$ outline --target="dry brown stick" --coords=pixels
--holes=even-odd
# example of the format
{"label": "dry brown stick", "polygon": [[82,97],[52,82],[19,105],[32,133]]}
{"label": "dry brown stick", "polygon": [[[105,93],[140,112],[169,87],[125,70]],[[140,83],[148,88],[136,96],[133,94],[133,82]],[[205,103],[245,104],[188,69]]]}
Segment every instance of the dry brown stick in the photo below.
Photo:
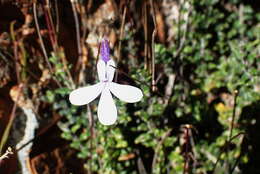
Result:
{"label": "dry brown stick", "polygon": [[[79,6],[79,11],[82,24],[82,34],[81,38],[82,38],[81,42],[82,44],[82,48],[84,45],[85,47],[84,42],[87,36],[87,32],[88,28],[87,27],[87,23],[86,21],[88,18],[87,14],[88,10],[86,13],[86,7],[82,5]],[[82,50],[82,54],[85,55],[83,49]]]}
{"label": "dry brown stick", "polygon": [[48,30],[49,37],[53,48],[56,52],[57,50],[57,38],[56,38],[54,26],[50,10],[49,0],[45,0],[46,2],[46,6],[45,4],[43,8],[44,10],[44,14]]}
{"label": "dry brown stick", "polygon": [[4,154],[0,156],[0,162],[1,164],[2,160],[9,158],[10,155],[14,154],[11,147],[8,147],[8,148]]}
{"label": "dry brown stick", "polygon": [[79,59],[81,59],[82,55],[82,52],[80,38],[80,33],[79,22],[76,9],[76,5],[75,5],[77,2],[77,0],[70,0],[72,7],[72,9],[74,17],[75,24],[76,34],[77,46]]}
{"label": "dry brown stick", "polygon": [[232,117],[230,129],[229,142],[231,140],[233,132],[234,125],[236,112],[237,103],[238,91],[239,90],[235,90],[234,93],[235,97],[234,95],[234,106],[232,112]]}
{"label": "dry brown stick", "polygon": [[147,14],[147,4],[145,0],[144,7],[144,19],[143,17],[144,21],[144,25],[143,23],[144,27],[144,33],[145,41],[144,45],[145,43],[144,48],[144,68],[147,69],[149,68],[148,63],[148,29]]}
{"label": "dry brown stick", "polygon": [[16,67],[15,65],[16,69],[15,67],[16,72],[17,82],[20,83],[21,79],[20,74],[20,70],[19,72],[20,68],[19,63],[20,63],[18,59],[18,50],[17,41],[13,41],[14,43],[14,51],[15,63]]}
{"label": "dry brown stick", "polygon": [[121,60],[121,54],[122,40],[124,36],[124,29],[126,16],[127,8],[127,4],[125,4],[124,7],[122,22],[120,29],[119,45],[118,48],[118,64]]}
{"label": "dry brown stick", "polygon": [[54,77],[55,78],[53,78],[59,87],[63,87],[62,86],[58,80],[56,78],[52,69],[52,67],[48,59],[48,57],[45,46],[44,45],[44,44],[40,31],[37,15],[36,8],[37,8],[36,3],[38,2],[34,2],[33,5],[33,11],[34,17],[36,28],[40,43],[41,48],[43,52],[44,57],[47,64],[48,68],[50,72]]}
{"label": "dry brown stick", "polygon": [[[234,93],[235,97],[234,95],[234,104],[232,112],[232,118],[230,128],[229,140],[227,141],[231,142],[231,139],[233,135],[233,131],[235,119],[236,112],[237,102],[237,98],[239,93],[238,90],[235,90]],[[231,169],[230,166],[229,159],[230,143],[228,143],[227,150],[227,157],[228,167],[229,173]]]}
{"label": "dry brown stick", "polygon": [[87,10],[89,11],[93,5],[93,0],[89,0],[87,6]]}
{"label": "dry brown stick", "polygon": [[[80,78],[80,74],[81,74],[80,70],[78,69],[82,69],[80,68],[84,62],[83,57],[83,53],[81,45],[80,33],[80,29],[78,16],[76,7],[76,3],[78,3],[77,0],[70,0],[72,6],[72,10],[74,18],[75,25],[76,39],[77,44],[78,58],[76,65],[76,70],[78,70],[79,70],[78,77],[76,78],[78,79],[77,82]],[[84,37],[84,33],[83,31],[83,35]],[[84,64],[83,66],[85,66]]]}
{"label": "dry brown stick", "polygon": [[189,143],[190,137],[190,128],[189,126],[185,126],[184,129],[184,131],[185,135],[184,134],[185,139],[185,143],[184,147],[185,146],[184,163],[183,174],[188,174],[189,170],[189,164],[190,158],[188,154],[189,154],[188,149],[189,144],[190,142]]}
{"label": "dry brown stick", "polygon": [[19,64],[20,62],[18,56],[18,40],[17,42],[15,36],[14,27],[15,21],[14,21],[12,22],[11,23],[10,27],[12,42],[13,40],[14,54],[15,66],[16,76],[18,84],[20,84],[21,78],[20,79],[20,74],[19,70],[20,70]]}
{"label": "dry brown stick", "polygon": [[0,154],[3,147],[7,140],[7,137],[9,133],[15,117],[15,113],[17,108],[17,102],[20,98],[21,94],[24,84],[21,83],[21,81],[20,68],[19,63],[22,63],[19,61],[18,52],[18,44],[19,44],[15,37],[14,26],[15,22],[12,22],[11,25],[11,35],[14,45],[14,56],[15,62],[16,68],[15,66],[16,72],[17,83],[20,84],[18,88],[18,95],[17,95],[15,103],[12,109],[12,112],[8,123],[6,127],[4,132],[3,139],[1,141],[0,150]]}
{"label": "dry brown stick", "polygon": [[155,37],[157,33],[157,26],[155,12],[153,1],[154,0],[150,0],[150,2],[152,13],[153,21],[154,25],[154,29],[152,35],[152,63],[151,61],[152,67],[152,91],[154,92],[156,91],[155,76]]}
{"label": "dry brown stick", "polygon": [[[2,138],[0,142],[0,154],[7,140],[7,138],[9,134],[11,127],[11,126],[16,115],[15,114],[17,107],[17,102],[15,102],[12,109],[10,116],[10,118],[6,127],[3,134]],[[18,101],[21,95],[21,93],[23,86],[22,84],[19,85],[18,94],[16,100],[17,101]]]}
{"label": "dry brown stick", "polygon": [[59,26],[60,22],[59,15],[58,0],[55,0],[55,5],[56,19],[56,33],[60,32],[59,31]]}
{"label": "dry brown stick", "polygon": [[[62,48],[60,51],[58,45],[57,40],[57,36],[55,32],[56,31],[55,29],[53,20],[51,14],[50,8],[50,4],[49,0],[46,0],[46,4],[45,8],[46,12],[46,20],[48,28],[51,34],[50,35],[50,40],[51,38],[53,48],[55,51],[56,56],[57,56],[61,57],[62,63],[64,66],[64,70],[67,74],[70,82],[71,83],[69,87],[74,89],[75,87],[71,74],[67,65],[67,62],[65,58],[64,54],[61,54],[64,52]],[[62,53],[59,52],[62,51]],[[57,15],[58,17],[58,14]]]}
{"label": "dry brown stick", "polygon": [[[125,5],[124,8],[122,21],[120,29],[119,45],[118,47],[117,54],[118,52],[117,58],[118,63],[117,61],[118,65],[119,64],[121,60],[121,53],[122,41],[124,34],[124,30],[126,15],[127,9],[127,5]],[[114,80],[115,78],[115,82],[117,82],[118,77],[118,73],[116,72],[115,76]]]}
{"label": "dry brown stick", "polygon": [[50,25],[52,33],[52,35],[54,42],[55,49],[57,49],[57,43],[58,45],[57,40],[57,34],[55,32],[56,30],[55,29],[53,20],[50,9],[51,9],[49,2],[48,3],[47,10],[47,14],[50,21]]}

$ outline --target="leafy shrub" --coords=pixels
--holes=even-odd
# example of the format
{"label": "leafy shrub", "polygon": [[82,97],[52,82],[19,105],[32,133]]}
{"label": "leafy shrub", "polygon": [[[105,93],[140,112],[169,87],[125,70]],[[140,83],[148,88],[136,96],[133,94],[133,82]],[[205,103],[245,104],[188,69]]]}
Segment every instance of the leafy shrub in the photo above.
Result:
{"label": "leafy shrub", "polygon": [[[235,173],[241,173],[244,165],[251,161],[247,152],[243,151],[241,145],[245,139],[242,133],[248,129],[239,121],[244,108],[260,100],[259,90],[260,81],[259,44],[260,40],[259,19],[260,15],[250,4],[246,4],[239,0],[225,2],[218,0],[202,0],[200,1],[191,1],[188,8],[184,7],[180,8],[180,14],[188,14],[188,18],[182,18],[173,24],[172,29],[176,30],[176,36],[170,43],[168,47],[159,43],[155,45],[155,52],[156,64],[159,68],[156,75],[163,74],[157,83],[158,91],[153,93],[150,86],[151,76],[144,68],[144,62],[139,65],[133,62],[129,63],[127,58],[124,63],[128,65],[129,75],[143,91],[144,97],[141,102],[134,104],[126,104],[116,100],[119,116],[116,126],[104,126],[98,123],[96,114],[97,108],[97,100],[85,107],[75,107],[68,103],[68,95],[71,89],[63,88],[46,92],[46,99],[51,103],[54,110],[65,118],[59,124],[64,139],[71,141],[71,147],[78,150],[78,157],[86,160],[86,169],[93,172],[106,174],[117,173],[139,173],[144,170],[148,173],[181,173],[185,170],[195,173],[206,173],[210,172],[221,173],[228,171]],[[125,42],[129,42],[131,49],[123,48],[127,55],[138,49],[131,37],[127,34]],[[175,78],[171,96],[167,96],[165,92],[168,85],[169,75],[174,75]],[[57,65],[56,74],[61,82],[67,81],[63,73],[62,66]],[[55,63],[59,60],[54,57],[50,59]],[[253,120],[256,115],[252,115],[248,120]],[[165,102],[167,97],[169,97],[169,101]],[[184,169],[184,165],[189,167]]]}

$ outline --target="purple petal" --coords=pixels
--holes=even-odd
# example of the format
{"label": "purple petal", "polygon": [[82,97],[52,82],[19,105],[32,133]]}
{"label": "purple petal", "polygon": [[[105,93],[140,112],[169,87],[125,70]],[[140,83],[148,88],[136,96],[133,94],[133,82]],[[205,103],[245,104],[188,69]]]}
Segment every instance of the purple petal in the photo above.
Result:
{"label": "purple petal", "polygon": [[110,54],[109,41],[107,39],[103,39],[101,43],[101,56],[102,60],[106,63],[110,60]]}

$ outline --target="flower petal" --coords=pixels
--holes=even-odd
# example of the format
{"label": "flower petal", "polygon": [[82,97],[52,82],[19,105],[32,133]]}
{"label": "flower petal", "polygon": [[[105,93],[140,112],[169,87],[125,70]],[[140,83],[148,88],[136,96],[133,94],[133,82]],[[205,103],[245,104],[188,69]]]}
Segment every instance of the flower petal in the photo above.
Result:
{"label": "flower petal", "polygon": [[115,68],[116,67],[115,63],[111,58],[107,63],[107,67],[106,72],[107,70],[108,81],[111,82],[112,82],[114,76]]}
{"label": "flower petal", "polygon": [[102,60],[100,60],[102,59],[98,60],[97,67],[98,77],[101,82],[106,81],[106,63]]}
{"label": "flower petal", "polygon": [[90,86],[84,87],[74,90],[70,93],[69,98],[70,102],[74,105],[83,105],[87,104],[92,101],[99,96],[101,92],[104,87],[104,83],[97,83],[97,84]]}
{"label": "flower petal", "polygon": [[142,91],[138,88],[133,86],[127,85],[123,85],[112,82],[111,82],[109,86],[110,91],[117,97],[121,100],[130,103],[132,103],[140,101],[142,99],[143,95]]}
{"label": "flower petal", "polygon": [[114,124],[117,118],[117,110],[111,94],[108,88],[109,87],[105,87],[105,88],[102,92],[98,107],[98,113],[97,111],[99,121],[104,125],[110,125]]}

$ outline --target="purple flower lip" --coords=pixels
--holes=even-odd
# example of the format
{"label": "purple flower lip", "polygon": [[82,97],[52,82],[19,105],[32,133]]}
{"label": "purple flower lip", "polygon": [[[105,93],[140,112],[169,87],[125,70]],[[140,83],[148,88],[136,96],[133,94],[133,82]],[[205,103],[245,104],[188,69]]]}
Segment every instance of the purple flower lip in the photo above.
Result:
{"label": "purple flower lip", "polygon": [[105,38],[104,38],[101,43],[101,56],[102,60],[106,63],[110,60],[110,54],[109,41]]}

